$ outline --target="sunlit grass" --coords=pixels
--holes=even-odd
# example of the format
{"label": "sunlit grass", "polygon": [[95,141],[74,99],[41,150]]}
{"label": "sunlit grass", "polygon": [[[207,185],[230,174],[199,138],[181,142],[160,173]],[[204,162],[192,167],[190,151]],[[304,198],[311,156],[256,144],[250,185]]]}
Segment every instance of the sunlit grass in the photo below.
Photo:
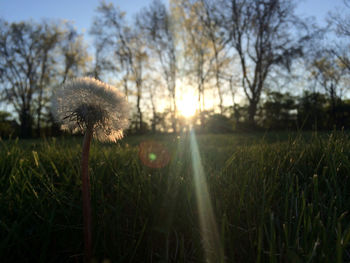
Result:
{"label": "sunlit grass", "polygon": [[201,234],[205,257],[206,262],[224,262],[224,253],[221,245],[221,241],[218,232],[217,225],[212,206],[204,171],[201,159],[197,141],[193,128],[190,132],[190,140],[191,156],[195,190],[196,194],[199,221],[201,230]]}
{"label": "sunlit grass", "polygon": [[[194,159],[201,162],[200,174],[207,185],[205,206],[211,201],[213,218],[216,222],[218,236],[227,262],[346,262],[350,260],[350,220],[348,211],[350,206],[349,186],[350,166],[350,141],[348,135],[341,133],[329,135],[303,134],[291,136],[287,134],[217,135],[196,135],[197,150],[191,150],[191,138],[188,133],[181,136],[130,137],[122,141],[119,146],[94,142],[91,149],[91,172],[93,216],[94,254],[101,261],[107,258],[114,262],[204,262],[207,257],[200,220],[201,212],[197,200]],[[10,262],[74,262],[82,259],[81,251],[83,246],[79,168],[80,139],[59,138],[42,141],[34,140],[26,141],[0,141],[0,262]],[[139,143],[150,139],[160,142],[168,149],[171,159],[167,166],[155,169],[145,166],[139,159]]]}

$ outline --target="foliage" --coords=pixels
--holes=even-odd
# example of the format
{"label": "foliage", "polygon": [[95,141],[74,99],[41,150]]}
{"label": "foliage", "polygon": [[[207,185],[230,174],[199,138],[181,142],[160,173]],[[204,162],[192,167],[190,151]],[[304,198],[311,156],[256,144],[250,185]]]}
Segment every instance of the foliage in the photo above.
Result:
{"label": "foliage", "polygon": [[0,90],[1,99],[10,105],[16,113],[21,127],[21,135],[24,137],[30,137],[35,123],[39,133],[43,122],[47,121],[49,113],[48,106],[53,85],[61,84],[68,78],[72,77],[81,72],[87,61],[88,57],[81,38],[73,28],[67,23],[57,23],[45,21],[39,24],[32,21],[13,23],[10,24],[0,18]]}
{"label": "foliage", "polygon": [[233,131],[233,124],[231,120],[227,117],[223,115],[219,114],[213,114],[206,120],[205,127],[206,131],[210,133],[228,133]]}
{"label": "foliage", "polygon": [[[98,8],[99,16],[95,18],[91,33],[96,38],[95,45],[100,53],[107,53],[102,61],[95,61],[101,63],[97,65],[100,69],[104,68],[106,72],[111,72],[116,75],[117,72],[122,81],[126,97],[129,97],[131,91],[132,91],[136,98],[136,106],[138,119],[137,128],[143,131],[144,115],[141,106],[144,91],[145,69],[148,59],[148,55],[145,41],[138,27],[130,26],[125,18],[125,13],[111,3],[102,2]],[[130,89],[129,84],[133,85],[133,90]],[[94,76],[100,78],[101,75]]]}
{"label": "foliage", "polygon": [[297,122],[297,102],[295,97],[288,93],[283,94],[278,92],[269,92],[267,101],[264,104],[262,108],[263,112],[262,117],[263,115],[262,126],[272,130],[295,129]]}
{"label": "foliage", "polygon": [[[238,66],[241,70],[241,76],[240,77],[245,96],[249,104],[248,110],[249,116],[249,121],[253,126],[255,123],[255,117],[262,93],[266,90],[268,78],[271,74],[273,67],[282,66],[290,70],[294,58],[302,55],[304,46],[310,38],[307,28],[301,21],[294,16],[295,7],[293,1],[283,0],[222,0],[220,3],[220,12],[223,19],[222,30],[231,46],[239,58]],[[298,30],[298,34],[293,33]]]}
{"label": "foliage", "polygon": [[301,124],[300,128],[307,129],[311,129],[316,130],[328,127],[326,109],[327,103],[327,99],[324,95],[319,93],[315,93],[305,92],[303,96],[300,99],[298,111],[298,122]]}
{"label": "foliage", "polygon": [[17,135],[18,129],[17,124],[14,120],[10,120],[11,116],[10,112],[0,111],[0,138],[7,138],[11,136],[13,137]]}
{"label": "foliage", "polygon": [[[52,90],[71,78],[86,75],[114,84],[123,90],[133,108],[132,133],[158,132],[178,132],[187,128],[190,119],[180,110],[190,97],[191,107],[197,109],[197,115],[190,118],[197,130],[206,130],[206,123],[229,118],[234,130],[283,129],[339,129],[349,127],[348,108],[349,61],[348,47],[350,23],[348,17],[338,13],[330,13],[328,17],[329,27],[321,29],[310,20],[305,20],[295,14],[296,2],[291,0],[188,0],[170,1],[168,7],[160,0],[154,0],[131,19],[113,3],[100,2],[90,32],[93,38],[94,49],[87,49],[83,37],[66,21],[45,20],[40,23],[29,21],[10,23],[0,18],[0,104],[7,103],[20,127],[21,137],[40,136],[58,133],[57,125],[52,122],[52,114],[49,109]],[[332,43],[325,43],[326,31],[334,32]],[[94,61],[90,64],[89,50],[94,50]],[[211,120],[213,111],[222,114],[215,120]],[[3,129],[9,130],[8,122]]]}
{"label": "foliage", "polygon": [[[147,39],[147,43],[150,55],[153,57],[153,65],[150,70],[155,70],[159,69],[160,74],[158,75],[150,74],[149,78],[154,79],[157,84],[154,86],[162,86],[160,79],[165,83],[166,90],[168,94],[169,107],[171,115],[171,119],[173,132],[177,132],[177,103],[176,99],[177,87],[176,83],[179,71],[177,63],[179,59],[178,57],[179,53],[177,45],[179,41],[176,32],[176,23],[174,19],[174,14],[167,10],[166,5],[159,0],[154,0],[148,8],[146,8],[139,13],[136,19],[137,26],[141,29],[143,36]],[[156,93],[156,87],[154,87],[153,90],[149,90],[153,101],[154,93]]]}

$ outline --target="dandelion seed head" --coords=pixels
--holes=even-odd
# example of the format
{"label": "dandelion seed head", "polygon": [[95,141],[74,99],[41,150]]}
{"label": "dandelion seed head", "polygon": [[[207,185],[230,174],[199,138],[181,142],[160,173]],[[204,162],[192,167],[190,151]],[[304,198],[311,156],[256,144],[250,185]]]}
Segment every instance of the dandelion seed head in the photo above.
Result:
{"label": "dandelion seed head", "polygon": [[94,132],[94,136],[101,141],[112,141],[114,142],[123,137],[123,129],[127,128],[129,124],[129,107],[125,97],[114,87],[92,78],[85,77],[72,80],[59,88],[54,93],[52,103],[53,114],[56,120],[60,123],[62,128],[74,132],[83,131],[88,128],[92,128]]}

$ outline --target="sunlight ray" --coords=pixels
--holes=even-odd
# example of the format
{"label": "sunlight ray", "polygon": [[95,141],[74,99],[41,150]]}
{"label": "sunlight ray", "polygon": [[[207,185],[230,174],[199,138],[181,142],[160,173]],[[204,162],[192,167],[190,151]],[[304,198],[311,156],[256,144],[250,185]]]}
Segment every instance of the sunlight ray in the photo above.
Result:
{"label": "sunlight ray", "polygon": [[224,252],[221,243],[214,214],[213,211],[210,198],[203,168],[199,152],[194,130],[191,128],[190,135],[190,143],[192,162],[194,180],[199,216],[199,220],[201,229],[201,233],[203,245],[205,252],[206,262],[224,262]]}

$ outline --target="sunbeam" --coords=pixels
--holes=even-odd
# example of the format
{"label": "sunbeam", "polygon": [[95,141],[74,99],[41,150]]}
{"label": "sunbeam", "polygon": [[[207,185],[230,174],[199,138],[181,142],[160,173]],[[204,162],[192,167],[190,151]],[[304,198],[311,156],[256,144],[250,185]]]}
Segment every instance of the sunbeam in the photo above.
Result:
{"label": "sunbeam", "polygon": [[224,252],[221,243],[214,214],[213,211],[210,198],[203,168],[194,131],[195,130],[191,129],[190,134],[190,143],[192,162],[194,181],[198,208],[199,214],[199,220],[201,229],[201,233],[204,250],[205,250],[206,262],[212,263],[215,262],[224,262]]}

